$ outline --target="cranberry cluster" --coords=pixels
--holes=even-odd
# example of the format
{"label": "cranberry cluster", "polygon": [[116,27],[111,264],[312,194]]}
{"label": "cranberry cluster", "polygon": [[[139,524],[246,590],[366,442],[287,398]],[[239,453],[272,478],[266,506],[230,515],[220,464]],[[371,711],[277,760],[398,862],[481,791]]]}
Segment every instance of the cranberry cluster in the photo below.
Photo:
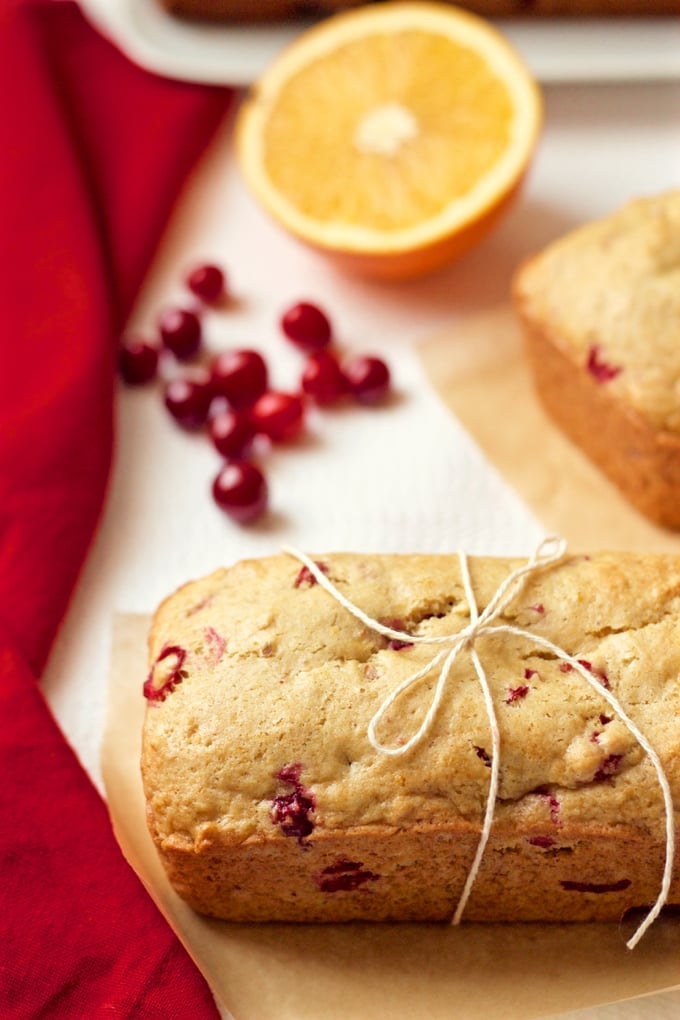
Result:
{"label": "cranberry cluster", "polygon": [[[268,506],[268,489],[265,476],[253,458],[258,436],[273,444],[292,442],[304,432],[308,401],[323,408],[349,398],[365,404],[379,403],[390,389],[390,372],[383,359],[362,354],[342,361],[333,346],[332,326],[327,316],[318,306],[303,301],[286,310],[279,323],[284,336],[305,355],[298,392],[286,392],[270,387],[268,365],[256,349],[228,349],[164,384],[164,404],[178,425],[191,430],[206,429],[215,448],[225,460],[213,483],[212,492],[216,504],[234,520],[244,523],[258,518]],[[161,357],[170,356],[182,363],[198,360],[203,351],[202,306],[216,306],[227,297],[227,283],[224,272],[216,265],[207,264],[196,267],[186,278],[187,287],[198,303],[195,309],[172,307],[160,316],[157,340],[135,336],[122,339],[119,364],[122,377],[129,385],[143,385],[156,378]]]}

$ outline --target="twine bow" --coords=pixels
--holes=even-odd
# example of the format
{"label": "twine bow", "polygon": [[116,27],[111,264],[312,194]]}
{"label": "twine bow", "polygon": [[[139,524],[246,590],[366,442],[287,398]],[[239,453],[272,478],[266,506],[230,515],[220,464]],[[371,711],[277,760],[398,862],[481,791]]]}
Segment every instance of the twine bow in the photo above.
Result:
{"label": "twine bow", "polygon": [[[522,628],[496,621],[517,595],[528,576],[557,563],[566,553],[565,539],[553,536],[543,540],[525,564],[512,571],[500,585],[483,611],[479,613],[470,575],[467,556],[462,550],[458,552],[462,579],[471,621],[462,630],[446,635],[414,635],[383,624],[371,617],[344,596],[310,557],[290,546],[284,546],[284,550],[303,564],[314,578],[338,603],[370,629],[388,638],[412,644],[427,644],[444,646],[423,667],[409,675],[387,695],[371,719],[367,732],[369,741],[376,751],[390,757],[405,756],[428,735],[438,712],[450,673],[458,654],[464,649],[469,653],[482,691],[492,739],[491,772],[482,828],[476,851],[451,923],[459,924],[482,861],[491,830],[498,791],[500,768],[500,736],[493,700],[485,670],[477,651],[476,641],[485,634],[509,634],[525,638],[570,666],[605,700],[645,752],[654,768],[664,798],[666,852],[660,892],[654,904],[626,944],[632,950],[658,917],[669,896],[675,848],[674,811],[670,787],[658,754],[612,693],[577,659],[548,639]],[[431,703],[417,731],[403,744],[391,746],[381,743],[376,731],[386,712],[403,693],[438,668],[439,672]]]}

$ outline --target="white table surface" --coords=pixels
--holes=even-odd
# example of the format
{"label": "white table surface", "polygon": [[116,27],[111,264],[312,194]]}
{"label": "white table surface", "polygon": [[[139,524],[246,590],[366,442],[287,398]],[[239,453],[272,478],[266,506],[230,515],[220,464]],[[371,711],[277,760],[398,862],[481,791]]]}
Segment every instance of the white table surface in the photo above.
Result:
{"label": "white table surface", "polygon": [[[273,511],[262,524],[244,529],[232,524],[212,505],[208,490],[220,461],[205,439],[183,433],[165,415],[157,388],[121,391],[118,407],[118,442],[112,484],[104,518],[47,668],[44,690],[59,722],[97,786],[102,789],[99,752],[105,714],[111,619],[114,612],[148,612],[178,584],[242,557],[275,552],[284,541],[308,550],[452,551],[462,546],[472,553],[528,554],[543,534],[541,524],[489,464],[450,413],[439,402],[420,369],[417,354],[419,341],[491,301],[504,300],[512,270],[519,258],[577,222],[603,214],[630,198],[680,183],[680,82],[659,83],[573,84],[546,87],[546,126],[524,196],[490,239],[460,263],[424,281],[394,286],[341,277],[324,261],[282,234],[253,203],[242,185],[232,157],[229,126],[225,125],[182,196],[130,323],[136,328],[152,328],[160,307],[179,298],[181,273],[197,259],[216,258],[228,271],[236,301],[231,310],[212,313],[205,322],[210,347],[255,346],[264,350],[277,384],[293,386],[301,359],[281,338],[276,324],[283,308],[302,298],[314,299],[328,309],[343,347],[384,353],[391,365],[399,398],[389,408],[317,413],[310,420],[310,438],[299,447],[273,453],[268,462]],[[574,1020],[662,1020],[680,1015],[680,992],[568,1014]]]}

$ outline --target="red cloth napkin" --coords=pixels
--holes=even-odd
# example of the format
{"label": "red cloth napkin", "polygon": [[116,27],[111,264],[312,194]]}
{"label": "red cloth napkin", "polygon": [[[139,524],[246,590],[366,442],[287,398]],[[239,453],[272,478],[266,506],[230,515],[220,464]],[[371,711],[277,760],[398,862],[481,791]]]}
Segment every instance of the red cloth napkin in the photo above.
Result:
{"label": "red cloth napkin", "polygon": [[0,1017],[214,1017],[218,1014],[206,984],[124,860],[113,837],[106,808],[51,717],[37,682],[101,512],[110,467],[117,339],[179,189],[225,112],[229,92],[161,79],[136,68],[89,26],[73,3],[32,0],[8,5],[4,2],[0,22],[0,414]]}

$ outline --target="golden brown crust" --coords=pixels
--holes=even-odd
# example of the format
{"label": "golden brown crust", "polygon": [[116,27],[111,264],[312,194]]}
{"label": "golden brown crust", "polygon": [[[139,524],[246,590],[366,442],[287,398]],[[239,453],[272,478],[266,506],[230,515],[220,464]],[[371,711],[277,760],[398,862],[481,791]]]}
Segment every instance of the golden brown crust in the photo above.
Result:
{"label": "golden brown crust", "polygon": [[522,296],[518,293],[516,303],[524,324],[525,348],[539,399],[550,416],[567,436],[578,446],[641,513],[658,524],[673,529],[680,529],[680,436],[654,427],[640,414],[596,380],[562,350],[559,339],[534,321],[523,305]]}
{"label": "golden brown crust", "polygon": [[[457,5],[486,17],[527,16],[534,17],[634,16],[667,15],[680,13],[680,0],[460,0]],[[293,18],[331,13],[358,5],[362,0],[158,0],[173,15],[185,17],[221,21],[257,21]]]}
{"label": "golden brown crust", "polygon": [[513,300],[523,326],[525,345],[538,397],[552,418],[639,511],[658,524],[680,529],[680,203],[680,190],[631,202],[605,218],[586,224],[561,237],[519,267],[513,282]]}
{"label": "golden brown crust", "polygon": [[[167,679],[164,663],[181,658],[182,677],[164,699],[149,704],[145,723],[142,766],[150,830],[175,890],[200,912],[237,921],[447,920],[452,916],[477,846],[489,783],[489,725],[467,652],[456,659],[444,700],[426,739],[404,758],[388,758],[369,744],[368,723],[384,696],[432,655],[432,645],[392,646],[353,617],[319,586],[300,579],[300,564],[290,556],[243,562],[183,588],[163,603],[153,623],[150,646],[151,675]],[[680,793],[680,557],[605,553],[588,557],[574,556],[535,574],[503,613],[503,621],[529,631],[529,637],[490,635],[478,642],[497,712],[501,738],[500,784],[492,834],[464,917],[478,920],[613,920],[656,899],[664,861],[663,803],[656,775],[640,746],[601,695],[601,683],[613,691],[658,752],[677,800]],[[398,618],[407,634],[433,637],[458,633],[469,619],[457,557],[333,554],[320,558],[331,580],[375,619]],[[398,745],[416,728],[432,697],[432,682],[424,680],[384,718],[380,738]],[[469,566],[480,612],[517,561],[470,557]],[[599,678],[593,687],[533,642],[532,635],[555,641]],[[676,874],[670,898],[680,902],[680,875]]]}
{"label": "golden brown crust", "polygon": [[[479,829],[468,826],[423,825],[397,831],[379,827],[316,836],[303,851],[292,839],[250,841],[229,850],[215,846],[199,855],[190,847],[163,847],[159,853],[175,891],[201,914],[237,922],[287,921],[291,922],[340,923],[359,920],[384,921],[451,921],[479,838]],[[465,920],[482,922],[577,921],[619,921],[628,910],[647,907],[657,898],[665,851],[663,842],[644,839],[638,834],[563,830],[555,837],[545,825],[516,834],[492,834],[465,913]],[[675,868],[670,902],[680,902],[680,869]]]}

